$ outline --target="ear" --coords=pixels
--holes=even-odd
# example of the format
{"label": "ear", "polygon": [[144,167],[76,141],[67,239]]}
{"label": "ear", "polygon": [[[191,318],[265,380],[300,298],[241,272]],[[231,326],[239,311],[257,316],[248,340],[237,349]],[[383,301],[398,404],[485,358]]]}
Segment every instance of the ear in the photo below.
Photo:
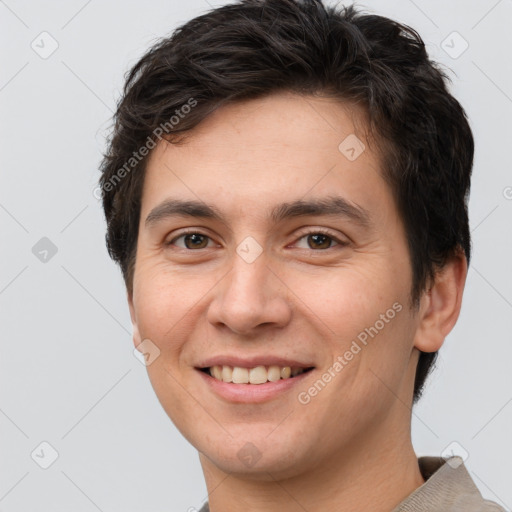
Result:
{"label": "ear", "polygon": [[448,260],[443,268],[436,273],[435,278],[428,291],[424,292],[420,302],[419,324],[414,339],[414,346],[422,352],[434,352],[440,349],[446,337],[455,324],[459,316],[467,273],[467,261],[461,249]]}
{"label": "ear", "polygon": [[142,341],[137,322],[136,318],[136,314],[133,299],[133,291],[127,291],[127,297],[132,325],[132,335],[134,346],[137,347]]}

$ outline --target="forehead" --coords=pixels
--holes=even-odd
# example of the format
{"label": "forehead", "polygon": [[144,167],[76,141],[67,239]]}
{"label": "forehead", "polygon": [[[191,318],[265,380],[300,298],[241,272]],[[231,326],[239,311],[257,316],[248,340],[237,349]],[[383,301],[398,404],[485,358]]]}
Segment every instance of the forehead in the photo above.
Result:
{"label": "forehead", "polygon": [[317,198],[341,194],[356,204],[382,202],[382,195],[390,197],[390,192],[382,177],[379,158],[369,146],[365,131],[364,116],[358,109],[334,99],[282,93],[263,98],[226,105],[215,111],[188,134],[182,144],[176,145],[161,141],[153,151],[148,161],[143,196],[142,217],[148,214],[150,208],[172,196],[214,204],[221,210],[236,216],[243,210],[253,206],[263,210],[287,202],[313,197]]}

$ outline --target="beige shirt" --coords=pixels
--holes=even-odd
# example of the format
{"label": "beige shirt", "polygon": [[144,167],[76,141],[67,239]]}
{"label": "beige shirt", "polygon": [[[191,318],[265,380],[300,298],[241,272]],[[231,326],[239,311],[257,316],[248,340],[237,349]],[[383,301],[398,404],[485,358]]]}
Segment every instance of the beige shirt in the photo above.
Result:
{"label": "beige shirt", "polygon": [[[397,506],[391,512],[506,512],[504,508],[491,501],[484,500],[475,484],[471,478],[460,457],[455,456],[448,459],[437,457],[419,457],[418,462],[421,473],[426,481]],[[210,512],[207,502],[198,512]]]}
{"label": "beige shirt", "polygon": [[494,502],[484,500],[464,465],[462,458],[456,456],[448,459],[437,457],[420,457],[418,461],[421,473],[426,481],[397,506],[392,512],[507,512]]}

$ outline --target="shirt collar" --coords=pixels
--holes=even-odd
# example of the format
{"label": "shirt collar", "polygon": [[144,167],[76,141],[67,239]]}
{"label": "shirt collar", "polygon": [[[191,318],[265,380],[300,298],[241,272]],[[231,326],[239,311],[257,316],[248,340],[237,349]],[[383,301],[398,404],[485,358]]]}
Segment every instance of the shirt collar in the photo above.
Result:
{"label": "shirt collar", "polygon": [[[447,459],[440,457],[421,457],[417,460],[423,477],[426,481],[397,506],[392,512],[431,512],[441,510],[467,511],[480,510],[481,505],[491,503],[484,500],[465,467],[461,457],[455,456]],[[502,510],[498,506],[495,510]]]}

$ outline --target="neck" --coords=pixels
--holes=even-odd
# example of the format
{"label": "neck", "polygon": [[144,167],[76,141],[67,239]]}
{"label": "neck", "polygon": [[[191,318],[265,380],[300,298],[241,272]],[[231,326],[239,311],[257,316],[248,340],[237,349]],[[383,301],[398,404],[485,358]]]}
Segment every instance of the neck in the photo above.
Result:
{"label": "neck", "polygon": [[250,475],[227,474],[215,466],[204,455],[200,456],[209,496],[210,512],[227,512],[242,509],[248,512],[294,512],[301,509],[310,512],[339,512],[345,510],[354,512],[371,510],[375,512],[389,512],[424,482],[411,442],[409,429],[383,429],[381,425],[376,427],[377,435],[373,436],[366,431],[364,439],[352,440],[349,447],[334,453],[320,464],[290,478],[278,479],[267,473],[269,479],[251,479]]}

